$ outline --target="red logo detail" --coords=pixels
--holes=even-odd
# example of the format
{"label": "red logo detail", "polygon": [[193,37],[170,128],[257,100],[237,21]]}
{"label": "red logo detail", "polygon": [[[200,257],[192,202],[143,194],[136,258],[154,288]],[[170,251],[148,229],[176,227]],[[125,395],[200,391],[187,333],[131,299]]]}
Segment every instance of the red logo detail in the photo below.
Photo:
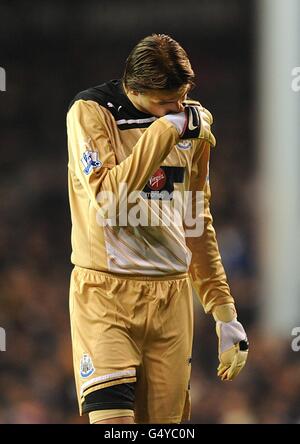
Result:
{"label": "red logo detail", "polygon": [[166,182],[166,175],[164,171],[160,167],[150,178],[148,181],[148,185],[151,190],[157,191],[161,190],[164,186]]}

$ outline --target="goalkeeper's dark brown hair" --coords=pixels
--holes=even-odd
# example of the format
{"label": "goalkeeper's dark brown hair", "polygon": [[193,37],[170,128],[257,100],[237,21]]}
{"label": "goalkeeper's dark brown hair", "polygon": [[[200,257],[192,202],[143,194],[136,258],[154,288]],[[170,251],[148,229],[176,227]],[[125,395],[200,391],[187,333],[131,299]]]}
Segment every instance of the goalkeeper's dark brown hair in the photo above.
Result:
{"label": "goalkeeper's dark brown hair", "polygon": [[125,69],[123,77],[123,81],[126,88],[138,92],[145,92],[149,90],[162,90],[160,89],[172,90],[177,89],[186,84],[193,86],[195,76],[186,52],[177,42],[168,35],[160,34],[152,34],[151,36],[147,36],[138,43],[131,52],[126,61]]}

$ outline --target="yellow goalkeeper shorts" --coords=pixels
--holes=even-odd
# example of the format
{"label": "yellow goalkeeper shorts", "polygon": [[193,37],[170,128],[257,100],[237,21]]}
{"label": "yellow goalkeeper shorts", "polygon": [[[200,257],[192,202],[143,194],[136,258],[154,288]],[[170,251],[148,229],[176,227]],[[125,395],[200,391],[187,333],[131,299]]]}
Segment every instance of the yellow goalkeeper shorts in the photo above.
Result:
{"label": "yellow goalkeeper shorts", "polygon": [[82,268],[75,266],[71,274],[70,295],[70,309],[73,355],[75,378],[80,414],[109,409],[128,409],[134,411],[135,423],[179,423],[190,418],[190,400],[189,385],[191,365],[193,322],[192,286],[188,273],[163,278],[143,277],[126,277]]}

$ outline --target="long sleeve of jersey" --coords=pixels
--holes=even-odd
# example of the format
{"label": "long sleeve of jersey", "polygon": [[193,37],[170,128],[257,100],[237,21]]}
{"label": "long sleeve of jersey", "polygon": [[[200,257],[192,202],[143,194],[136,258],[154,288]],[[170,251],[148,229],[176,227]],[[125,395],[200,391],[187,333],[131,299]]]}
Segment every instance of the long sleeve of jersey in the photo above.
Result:
{"label": "long sleeve of jersey", "polygon": [[[210,145],[206,142],[202,142],[203,148],[196,151],[192,170],[190,188],[193,193],[204,190],[204,198],[203,213],[196,216],[204,219],[203,234],[198,237],[187,237],[186,242],[192,253],[192,259],[190,267],[190,272],[194,287],[202,305],[206,313],[211,312],[215,306],[228,303],[235,302],[230,292],[220,255],[209,204],[211,195],[208,179],[208,170],[210,151]],[[195,211],[195,199],[193,196],[193,211]]]}
{"label": "long sleeve of jersey", "polygon": [[[133,147],[131,154],[119,164],[117,164],[109,135],[109,123],[107,114],[93,101],[77,100],[67,114],[67,123],[69,154],[69,169],[81,183],[93,206],[99,210],[99,203],[96,198],[100,191],[107,191],[112,192],[118,197],[118,187],[120,183],[126,183],[128,194],[137,190],[142,190],[150,176],[155,172],[164,159],[179,140],[179,136],[175,127],[164,118],[158,119],[151,124]],[[85,151],[96,153],[99,165],[92,165],[91,171],[85,172],[82,161],[82,156]]]}

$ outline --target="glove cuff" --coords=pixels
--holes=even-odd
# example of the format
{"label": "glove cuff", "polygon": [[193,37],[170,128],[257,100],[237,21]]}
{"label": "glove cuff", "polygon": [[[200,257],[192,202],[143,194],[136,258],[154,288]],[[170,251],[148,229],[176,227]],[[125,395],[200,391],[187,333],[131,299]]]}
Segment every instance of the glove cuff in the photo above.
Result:
{"label": "glove cuff", "polygon": [[241,323],[237,320],[233,320],[229,322],[217,321],[216,324],[216,328],[217,334],[219,338],[219,353],[221,358],[221,354],[227,351],[238,344],[239,346],[239,350],[246,351],[248,350],[248,341],[247,336],[243,327]]}
{"label": "glove cuff", "polygon": [[213,311],[213,316],[216,322],[219,321],[226,322],[230,322],[237,319],[237,314],[234,303],[228,303],[230,304],[226,304],[220,305],[215,307]]}
{"label": "glove cuff", "polygon": [[162,116],[175,126],[180,136],[183,132],[186,124],[186,116],[185,112],[179,112],[181,113],[168,114],[164,116]]}

